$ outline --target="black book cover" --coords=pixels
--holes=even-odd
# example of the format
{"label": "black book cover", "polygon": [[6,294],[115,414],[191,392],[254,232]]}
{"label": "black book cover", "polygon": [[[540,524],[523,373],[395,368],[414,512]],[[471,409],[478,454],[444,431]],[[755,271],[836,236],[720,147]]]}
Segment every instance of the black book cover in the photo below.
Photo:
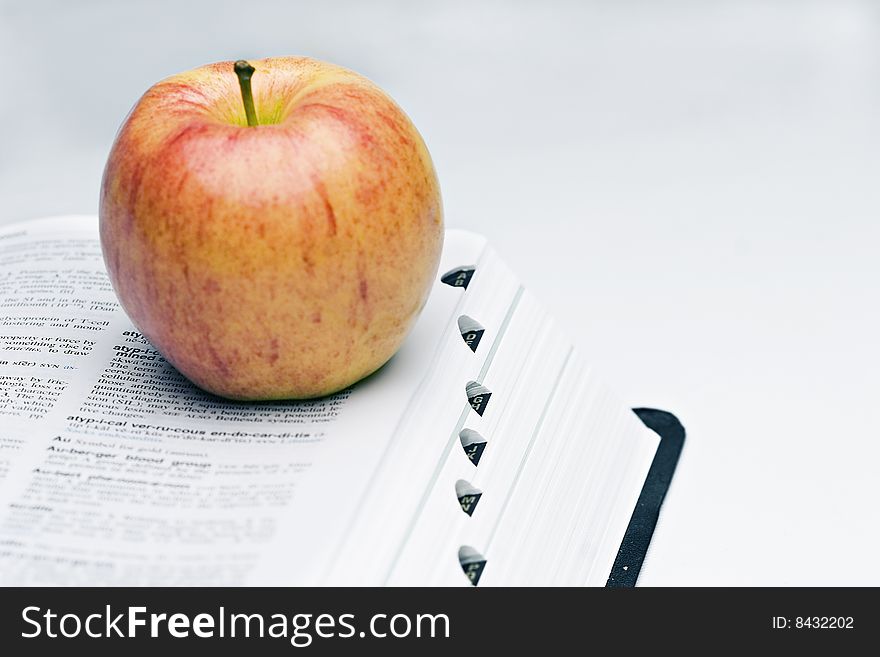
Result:
{"label": "black book cover", "polygon": [[605,587],[631,587],[635,585],[656,526],[662,504],[678,462],[685,438],[685,429],[674,415],[665,411],[645,408],[632,409],[643,423],[658,434],[661,440],[624,537]]}

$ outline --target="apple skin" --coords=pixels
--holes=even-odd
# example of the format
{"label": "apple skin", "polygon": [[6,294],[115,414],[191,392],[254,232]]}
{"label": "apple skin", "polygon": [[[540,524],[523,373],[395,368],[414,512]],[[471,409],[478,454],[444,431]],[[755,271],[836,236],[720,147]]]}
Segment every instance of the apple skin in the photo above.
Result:
{"label": "apple skin", "polygon": [[443,239],[442,207],[438,181],[428,150],[413,124],[388,95],[364,77],[346,69],[307,58],[284,57],[252,61],[254,101],[260,125],[248,128],[233,62],[220,62],[167,78],[150,88],[134,107],[116,137],[104,172],[100,200],[100,237],[110,280],[127,315],[164,357],[197,386],[222,397],[240,400],[302,399],[323,396],[345,388],[380,368],[398,349],[424,305],[437,272]]}

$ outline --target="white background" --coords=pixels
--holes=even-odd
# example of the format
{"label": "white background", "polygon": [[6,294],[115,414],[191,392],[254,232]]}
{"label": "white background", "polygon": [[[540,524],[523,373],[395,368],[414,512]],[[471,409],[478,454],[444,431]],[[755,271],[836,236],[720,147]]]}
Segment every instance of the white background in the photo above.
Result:
{"label": "white background", "polygon": [[880,585],[880,503],[878,414],[880,238],[880,3],[858,2],[398,2],[53,2],[2,0],[0,10],[0,223],[58,213],[94,213],[102,167],[119,123],[144,89],[165,76],[209,61],[302,53],[357,69],[388,90],[412,117],[432,151],[441,179],[448,225],[482,231],[560,320],[630,404],[672,409],[688,428],[688,440],[640,584]]}

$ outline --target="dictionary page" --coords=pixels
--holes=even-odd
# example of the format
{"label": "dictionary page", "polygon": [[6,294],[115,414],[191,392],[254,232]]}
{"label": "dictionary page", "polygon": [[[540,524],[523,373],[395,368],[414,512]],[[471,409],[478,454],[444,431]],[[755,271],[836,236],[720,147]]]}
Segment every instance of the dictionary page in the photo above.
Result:
{"label": "dictionary page", "polygon": [[[409,402],[428,376],[450,360],[444,353],[444,340],[457,321],[461,296],[438,280],[426,308],[398,354],[380,372],[336,395],[306,402],[230,403],[198,390],[165,362],[133,327],[117,303],[103,267],[95,217],[61,217],[6,226],[0,232],[0,581],[4,585],[280,585],[320,583],[332,574],[332,560],[347,548],[358,513],[370,513],[358,504],[368,490],[410,486],[412,475],[402,471],[376,475],[404,420],[415,412]],[[452,231],[448,234],[440,273],[462,262],[478,262],[485,242],[480,237]],[[371,535],[378,552],[399,543],[397,536],[378,541]]]}
{"label": "dictionary page", "polygon": [[[435,487],[439,464],[456,457],[466,458],[459,442],[456,426],[461,420],[463,406],[467,406],[467,384],[480,376],[492,361],[499,335],[504,334],[511,308],[523,293],[521,284],[492,249],[487,247],[476,261],[460,250],[450,250],[449,269],[445,263],[440,272],[471,266],[471,280],[467,286],[443,285],[434,295],[456,301],[456,309],[441,337],[442,357],[410,400],[410,410],[402,419],[394,440],[390,441],[375,476],[365,492],[351,526],[351,539],[335,552],[328,582],[333,584],[384,585],[397,567],[414,524],[420,519],[444,532],[444,518],[433,514],[425,508],[426,496]],[[434,562],[426,552],[414,556],[429,569]]]}

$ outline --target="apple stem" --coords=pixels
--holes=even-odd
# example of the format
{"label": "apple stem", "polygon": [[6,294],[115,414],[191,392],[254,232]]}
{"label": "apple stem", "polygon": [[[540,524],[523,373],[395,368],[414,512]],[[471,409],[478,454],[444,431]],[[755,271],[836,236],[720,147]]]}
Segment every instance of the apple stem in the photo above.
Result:
{"label": "apple stem", "polygon": [[258,125],[251,85],[251,77],[255,70],[246,60],[239,60],[234,63],[234,71],[238,77],[248,126],[252,127]]}

